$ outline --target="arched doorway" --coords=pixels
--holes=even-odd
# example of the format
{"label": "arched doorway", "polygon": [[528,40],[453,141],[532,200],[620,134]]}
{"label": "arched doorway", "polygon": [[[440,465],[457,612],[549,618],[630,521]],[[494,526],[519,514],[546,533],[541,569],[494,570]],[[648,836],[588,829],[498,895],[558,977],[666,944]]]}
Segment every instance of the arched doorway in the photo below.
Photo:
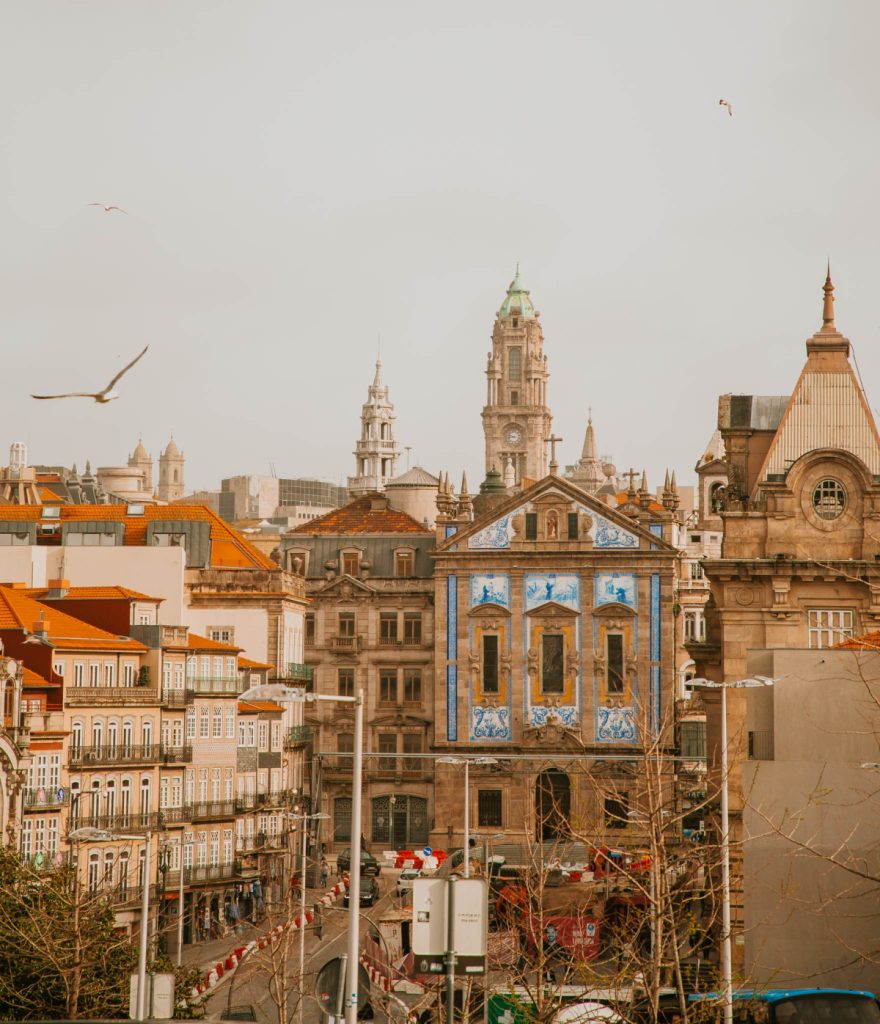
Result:
{"label": "arched doorway", "polygon": [[546,770],[538,775],[535,788],[535,806],[536,838],[538,842],[565,838],[570,835],[571,789],[569,777],[563,771],[554,768]]}
{"label": "arched doorway", "polygon": [[372,825],[371,834],[373,843],[383,845],[390,849],[414,849],[424,847],[428,840],[427,800],[423,798],[396,794],[377,797],[372,800]]}

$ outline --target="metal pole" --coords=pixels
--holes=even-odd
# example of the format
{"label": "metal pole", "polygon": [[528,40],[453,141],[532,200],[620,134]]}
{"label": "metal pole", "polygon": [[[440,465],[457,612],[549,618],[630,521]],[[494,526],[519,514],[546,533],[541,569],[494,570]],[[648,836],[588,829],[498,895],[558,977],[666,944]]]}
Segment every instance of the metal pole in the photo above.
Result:
{"label": "metal pole", "polygon": [[722,917],[721,962],[722,972],[724,1024],[733,1024],[732,987],[731,915],[730,876],[729,811],[729,788],[728,771],[726,686],[721,685],[721,769],[722,773],[721,798],[721,827],[722,879]]}
{"label": "metal pole", "polygon": [[305,960],[305,909],[306,899],[305,890],[307,847],[307,838],[306,819],[301,819],[302,835],[301,860],[300,893],[300,914],[299,925],[300,929],[299,942],[299,984],[300,988],[297,1015],[299,1024],[303,1023],[304,1003],[305,999],[304,988]]}
{"label": "metal pole", "polygon": [[180,843],[179,872],[179,902],[178,925],[178,946],[176,959],[176,963],[178,967],[182,966],[182,960],[184,929],[184,848],[184,844]]}
{"label": "metal pole", "polygon": [[345,994],[347,982],[347,966],[348,956],[344,952],[339,958],[341,962],[337,990],[337,996],[335,1008],[335,1015],[330,1019],[336,1024],[345,1019],[344,1015]]}
{"label": "metal pole", "polygon": [[469,878],[470,841],[469,822],[469,760],[465,758],[464,767],[464,830],[463,834],[464,854],[463,877]]}
{"label": "metal pole", "polygon": [[146,1012],[146,976],[149,926],[149,897],[151,844],[152,836],[151,831],[147,830],[145,840],[144,883],[142,896],[140,942],[138,972],[137,1011],[138,1020],[144,1021]]}
{"label": "metal pole", "polygon": [[345,1024],[357,1024],[359,949],[360,876],[362,819],[361,814],[363,755],[364,691],[359,688],[355,705],[351,831],[351,854],[349,884],[349,902],[347,955],[347,1000],[345,1006]]}
{"label": "metal pole", "polygon": [[453,929],[454,901],[454,877],[450,876],[447,881],[447,917],[446,988],[447,1024],[454,1024],[455,1014],[454,1000],[455,996],[455,975],[456,957],[454,949]]}

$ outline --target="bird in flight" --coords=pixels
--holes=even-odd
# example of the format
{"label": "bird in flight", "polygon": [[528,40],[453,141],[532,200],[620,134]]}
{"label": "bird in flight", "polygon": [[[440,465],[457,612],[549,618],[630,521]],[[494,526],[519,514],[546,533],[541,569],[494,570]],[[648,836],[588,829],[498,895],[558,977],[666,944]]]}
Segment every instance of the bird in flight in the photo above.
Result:
{"label": "bird in flight", "polygon": [[732,116],[733,111],[732,110],[732,104],[724,99],[719,99],[719,105],[726,107],[728,112],[729,116]]}
{"label": "bird in flight", "polygon": [[70,393],[54,395],[31,395],[32,398],[40,400],[57,399],[73,397],[83,397],[92,398],[96,403],[105,404],[115,399],[119,398],[119,394],[113,390],[118,381],[144,356],[148,349],[148,344],[138,355],[113,378],[105,389],[96,393]]}
{"label": "bird in flight", "polygon": [[104,212],[119,211],[117,212],[128,213],[122,208],[115,205],[110,205],[98,202],[86,204],[89,206],[102,208]]}

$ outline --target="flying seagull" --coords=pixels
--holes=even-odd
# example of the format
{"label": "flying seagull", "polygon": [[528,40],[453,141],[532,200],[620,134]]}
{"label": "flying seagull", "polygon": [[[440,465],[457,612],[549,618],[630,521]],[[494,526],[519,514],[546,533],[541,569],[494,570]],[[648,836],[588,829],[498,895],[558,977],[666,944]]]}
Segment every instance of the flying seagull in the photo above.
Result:
{"label": "flying seagull", "polygon": [[729,116],[732,116],[732,104],[724,99],[719,99],[719,105],[726,107],[728,112]]}
{"label": "flying seagull", "polygon": [[105,404],[119,397],[119,395],[113,388],[126,372],[132,368],[143,356],[148,351],[148,344],[138,355],[113,378],[105,389],[96,393],[71,393],[55,395],[31,395],[32,398],[40,400],[57,399],[72,397],[88,397],[101,404]]}
{"label": "flying seagull", "polygon": [[109,205],[97,202],[87,204],[88,206],[97,207],[101,207],[106,212],[119,211],[117,212],[128,213],[122,208],[115,205]]}

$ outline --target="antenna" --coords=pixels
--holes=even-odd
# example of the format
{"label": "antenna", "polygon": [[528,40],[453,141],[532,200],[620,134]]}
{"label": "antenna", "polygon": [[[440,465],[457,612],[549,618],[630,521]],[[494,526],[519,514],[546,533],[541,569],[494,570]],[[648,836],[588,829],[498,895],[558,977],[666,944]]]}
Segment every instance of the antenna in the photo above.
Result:
{"label": "antenna", "polygon": [[412,446],[403,446],[407,454],[407,470],[411,469],[410,468],[410,454],[412,450]]}

